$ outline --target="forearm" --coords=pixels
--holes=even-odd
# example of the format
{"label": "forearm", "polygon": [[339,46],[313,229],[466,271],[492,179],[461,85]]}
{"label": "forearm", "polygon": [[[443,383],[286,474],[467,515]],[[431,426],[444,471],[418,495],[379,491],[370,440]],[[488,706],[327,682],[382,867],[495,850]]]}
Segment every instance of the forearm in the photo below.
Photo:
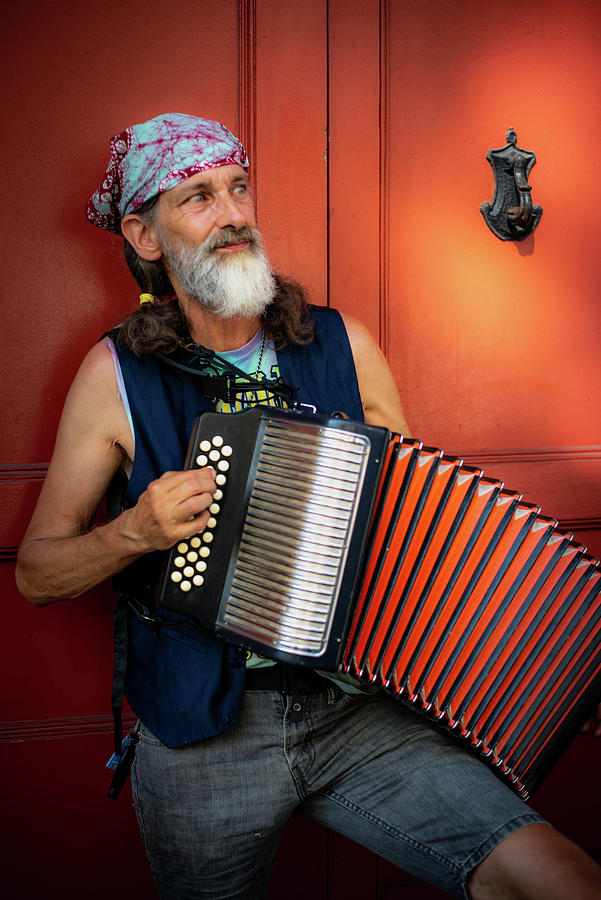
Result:
{"label": "forearm", "polygon": [[87,515],[49,517],[42,511],[35,514],[19,553],[17,569],[17,584],[21,593],[34,605],[44,605],[58,600],[74,598],[118,572],[147,552],[167,549],[177,542],[203,530],[209,518],[208,512],[216,487],[213,468],[207,468],[178,472],[166,472],[158,479],[150,483],[135,505],[107,524],[83,533],[78,523],[87,520]]}
{"label": "forearm", "polygon": [[64,537],[47,537],[24,542],[18,557],[16,575],[17,586],[22,595],[35,605],[44,605],[60,600],[75,598],[113,575],[141,556],[148,549],[128,531],[129,510],[111,522],[97,527],[86,533]]}

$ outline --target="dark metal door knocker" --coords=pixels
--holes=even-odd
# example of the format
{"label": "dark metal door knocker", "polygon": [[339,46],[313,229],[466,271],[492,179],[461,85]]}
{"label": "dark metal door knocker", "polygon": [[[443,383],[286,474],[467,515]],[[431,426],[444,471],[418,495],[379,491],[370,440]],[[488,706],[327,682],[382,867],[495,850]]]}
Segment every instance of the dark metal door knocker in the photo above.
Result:
{"label": "dark metal door knocker", "polygon": [[528,176],[536,161],[534,152],[523,150],[517,146],[517,134],[511,127],[506,134],[507,143],[505,147],[488,151],[486,158],[492,167],[495,178],[495,187],[492,204],[487,202],[481,205],[480,210],[488,226],[495,235],[502,240],[520,241],[527,237],[538,225],[543,212],[542,207],[532,204],[531,187],[528,183]]}

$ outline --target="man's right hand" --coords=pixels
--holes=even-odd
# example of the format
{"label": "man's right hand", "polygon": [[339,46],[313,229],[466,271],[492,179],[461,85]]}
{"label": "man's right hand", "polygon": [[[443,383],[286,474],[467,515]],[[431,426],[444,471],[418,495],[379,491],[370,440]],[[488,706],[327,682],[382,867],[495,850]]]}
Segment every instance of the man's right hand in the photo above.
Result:
{"label": "man's right hand", "polygon": [[178,472],[168,471],[155,481],[151,482],[139,498],[135,507],[123,514],[124,535],[140,547],[141,552],[169,549],[174,543],[204,530],[210,515],[207,509],[213,501],[213,495],[216,490],[215,471],[211,467]]}

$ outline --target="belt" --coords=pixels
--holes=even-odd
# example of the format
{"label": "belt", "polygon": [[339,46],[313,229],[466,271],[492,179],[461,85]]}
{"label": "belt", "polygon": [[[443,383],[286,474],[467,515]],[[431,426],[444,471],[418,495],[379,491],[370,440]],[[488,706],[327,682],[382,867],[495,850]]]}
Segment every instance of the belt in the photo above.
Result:
{"label": "belt", "polygon": [[244,690],[249,691],[277,691],[292,694],[298,694],[319,693],[327,691],[328,681],[309,668],[295,667],[279,663],[274,665],[256,668],[247,668]]}

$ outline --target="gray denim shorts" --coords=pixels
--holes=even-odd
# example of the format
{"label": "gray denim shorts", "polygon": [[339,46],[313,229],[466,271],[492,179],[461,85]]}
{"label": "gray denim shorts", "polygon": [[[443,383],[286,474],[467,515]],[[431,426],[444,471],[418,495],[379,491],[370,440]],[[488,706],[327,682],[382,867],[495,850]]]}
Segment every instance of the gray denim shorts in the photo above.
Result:
{"label": "gray denim shorts", "polygon": [[477,759],[418,714],[384,694],[351,697],[325,681],[318,693],[284,695],[276,691],[245,691],[237,723],[225,733],[204,742],[177,749],[168,749],[143,728],[132,775],[136,811],[153,872],[164,900],[194,900],[198,898],[259,900],[264,894],[279,835],[294,810],[352,838],[393,863],[457,897],[468,897],[465,886],[468,873],[502,840],[520,827],[543,820]]}

